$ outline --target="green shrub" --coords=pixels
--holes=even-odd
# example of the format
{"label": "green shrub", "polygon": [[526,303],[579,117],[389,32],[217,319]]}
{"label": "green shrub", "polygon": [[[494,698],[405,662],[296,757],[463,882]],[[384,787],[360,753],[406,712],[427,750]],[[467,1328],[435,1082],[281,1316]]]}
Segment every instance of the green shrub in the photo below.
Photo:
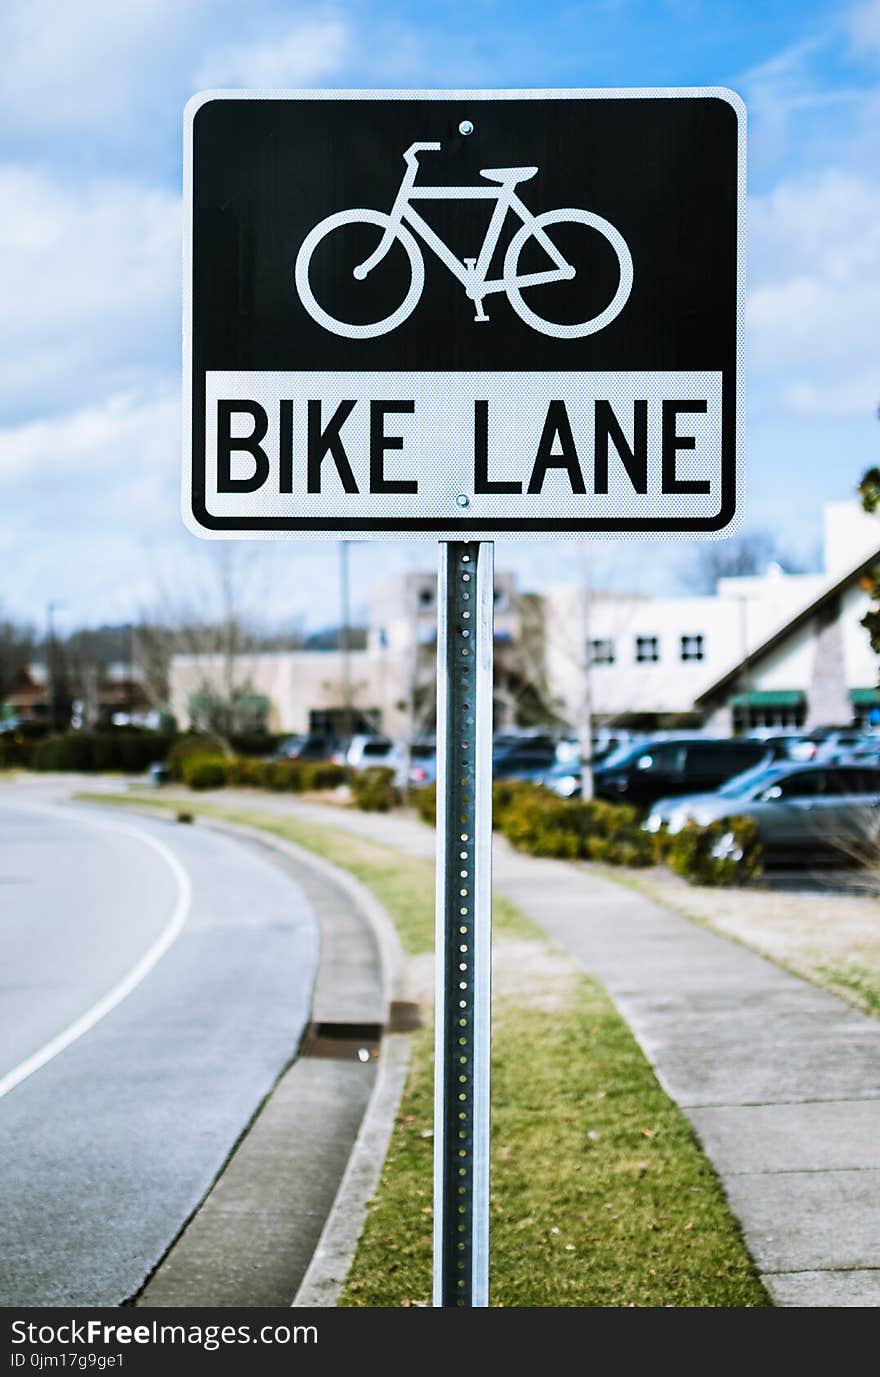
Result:
{"label": "green shrub", "polygon": [[533,786],[520,787],[503,809],[499,819],[501,829],[512,845],[533,855],[570,859],[590,859],[617,865],[641,866],[651,864],[655,856],[653,838],[641,829],[639,811],[628,805],[616,805],[600,800],[563,800]]}
{"label": "green shrub", "polygon": [[503,831],[506,812],[521,800],[535,797],[547,798],[546,792],[538,786],[526,781],[516,780],[500,780],[493,782],[493,801],[492,805],[493,829]]}
{"label": "green shrub", "polygon": [[742,884],[760,874],[762,866],[762,851],[755,819],[743,816],[735,816],[713,822],[703,827],[692,821],[670,837],[667,845],[666,860],[672,870],[692,883],[719,886]]}
{"label": "green shrub", "polygon": [[317,761],[299,763],[301,783],[300,787],[304,792],[334,789],[347,782],[349,777],[349,772],[345,766],[336,764],[331,761]]}
{"label": "green shrub", "polygon": [[295,761],[263,761],[263,787],[276,792],[299,792],[302,787],[302,765]]}
{"label": "green shrub", "polygon": [[429,825],[435,826],[437,814],[437,783],[411,790],[410,797],[420,818]]}
{"label": "green shrub", "polygon": [[182,768],[184,780],[191,790],[207,790],[220,788],[226,785],[229,762],[228,757],[206,755],[200,756],[190,755],[184,760]]}
{"label": "green shrub", "polygon": [[228,761],[227,772],[227,783],[231,786],[265,788],[266,770],[269,762],[251,757],[238,756]]}
{"label": "green shrub", "polygon": [[387,812],[397,804],[399,800],[394,784],[395,770],[384,766],[372,766],[363,771],[353,774],[351,781],[351,788],[354,801],[357,807],[363,811]]}
{"label": "green shrub", "polygon": [[208,756],[217,757],[226,755],[225,745],[220,739],[210,734],[192,732],[178,738],[168,752],[165,762],[172,780],[180,781],[184,779],[184,763],[191,757],[201,757]]}

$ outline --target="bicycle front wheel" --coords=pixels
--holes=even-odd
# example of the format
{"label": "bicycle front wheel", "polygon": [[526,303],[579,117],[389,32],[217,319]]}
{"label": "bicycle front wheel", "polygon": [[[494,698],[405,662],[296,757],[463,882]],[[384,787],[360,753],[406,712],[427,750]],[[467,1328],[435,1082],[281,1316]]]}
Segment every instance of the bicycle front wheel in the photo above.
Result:
{"label": "bicycle front wheel", "polygon": [[[295,264],[295,281],[298,294],[305,309],[316,322],[332,333],[352,339],[367,339],[388,333],[401,324],[412,312],[420,298],[424,283],[424,263],[418,244],[410,232],[400,222],[394,226],[393,235],[406,252],[409,268],[409,283],[401,304],[381,319],[359,323],[338,318],[325,309],[315,297],[310,278],[313,255],[330,235],[334,242],[327,246],[332,254],[331,262],[335,267],[334,278],[345,282],[345,298],[354,305],[359,293],[352,267],[368,256],[361,243],[353,254],[346,250],[346,240],[354,241],[364,226],[377,226],[385,235],[391,227],[391,217],[387,214],[368,209],[354,209],[331,215],[314,227],[302,243]],[[366,289],[373,296],[369,282]]]}
{"label": "bicycle front wheel", "polygon": [[[633,266],[630,251],[623,237],[611,223],[596,214],[575,208],[567,208],[545,212],[524,223],[511,240],[504,261],[504,279],[510,304],[523,321],[534,329],[548,336],[569,339],[582,337],[598,332],[614,320],[626,304],[633,284]],[[523,299],[523,290],[518,282],[520,254],[529,239],[535,237],[540,245],[547,227],[557,224],[581,224],[598,232],[609,242],[617,257],[619,268],[619,282],[612,300],[600,313],[584,321],[571,323],[552,322],[537,314]]]}

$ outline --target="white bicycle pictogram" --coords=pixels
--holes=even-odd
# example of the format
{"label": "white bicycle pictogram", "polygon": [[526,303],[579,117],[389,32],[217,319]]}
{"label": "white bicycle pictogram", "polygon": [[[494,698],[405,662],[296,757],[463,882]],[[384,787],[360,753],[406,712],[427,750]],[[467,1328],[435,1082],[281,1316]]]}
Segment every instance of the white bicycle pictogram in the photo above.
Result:
{"label": "white bicycle pictogram", "polygon": [[[483,307],[484,296],[503,291],[517,315],[532,328],[551,337],[573,339],[596,333],[613,321],[626,304],[634,281],[631,253],[620,232],[600,215],[573,207],[533,214],[516,193],[516,185],[537,175],[538,167],[481,168],[480,175],[498,186],[416,186],[419,152],[441,150],[440,142],[414,142],[403,155],[407,167],[390,213],[361,208],[332,213],[313,228],[300,246],[295,268],[295,283],[303,306],[317,323],[337,335],[363,340],[391,332],[410,316],[421,296],[425,275],[424,258],[410,225],[460,283],[476,308],[475,321],[489,321]],[[411,279],[402,303],[380,321],[359,325],[336,319],[319,304],[311,288],[309,273],[312,256],[321,241],[350,225],[373,225],[384,231],[376,250],[353,270],[354,279],[362,281],[384,258],[397,240],[408,255]],[[572,280],[577,273],[546,233],[549,226],[574,222],[599,232],[613,247],[619,266],[619,283],[611,301],[600,313],[585,321],[569,324],[551,322],[538,315],[523,298],[523,289]],[[494,199],[496,203],[478,257],[459,260],[412,206],[415,199],[435,200]],[[505,254],[502,279],[488,279],[489,268],[508,212],[513,211],[523,223],[513,236]],[[521,250],[532,237],[555,265],[547,270],[518,273]]]}

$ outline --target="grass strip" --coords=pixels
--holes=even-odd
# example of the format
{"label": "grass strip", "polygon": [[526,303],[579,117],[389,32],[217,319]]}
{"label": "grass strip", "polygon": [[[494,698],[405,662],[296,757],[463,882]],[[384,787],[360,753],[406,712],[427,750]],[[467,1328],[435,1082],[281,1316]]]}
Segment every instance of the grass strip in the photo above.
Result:
{"label": "grass strip", "polygon": [[[757,1307],[769,1303],[718,1181],[682,1113],[662,1090],[635,1039],[605,992],[508,902],[496,899],[493,1032],[492,1304],[498,1306]],[[414,1035],[411,1068],[380,1183],[339,1305],[361,1307],[427,1305],[431,1293],[432,1105],[433,1051],[430,1027]],[[248,810],[194,802],[189,812],[247,824],[309,848],[370,886],[395,920],[406,950],[423,961],[433,942],[433,866],[340,830],[260,811],[257,800]],[[179,811],[179,801],[100,794],[80,798]]]}

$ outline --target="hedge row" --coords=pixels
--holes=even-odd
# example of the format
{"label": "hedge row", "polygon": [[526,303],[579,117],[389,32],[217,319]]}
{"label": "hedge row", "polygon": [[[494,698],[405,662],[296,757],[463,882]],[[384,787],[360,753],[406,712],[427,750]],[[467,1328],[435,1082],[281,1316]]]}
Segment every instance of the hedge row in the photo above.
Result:
{"label": "hedge row", "polygon": [[19,725],[13,730],[0,731],[0,768],[29,767],[35,747],[45,740],[48,733],[46,727],[41,724],[24,723]]}
{"label": "hedge row", "polygon": [[[173,779],[182,779],[182,762],[190,755],[224,754],[225,744],[210,735],[165,733],[123,728],[115,731],[95,732],[78,730],[35,738],[32,734],[21,729],[9,734],[0,734],[0,766],[27,766],[38,771],[83,772],[118,771],[141,774],[153,763],[167,761]],[[230,743],[236,754],[246,757],[271,754],[277,738],[270,735],[250,734],[232,738]]]}
{"label": "hedge row", "polygon": [[[749,817],[732,817],[701,827],[691,822],[676,834],[646,832],[642,827],[642,815],[632,806],[612,804],[601,800],[562,800],[533,785],[506,781],[496,783],[493,790],[493,824],[516,848],[537,856],[602,861],[609,864],[639,867],[665,861],[672,870],[694,883],[717,885],[742,884],[761,872],[762,854],[756,823]],[[436,787],[419,790],[414,803],[424,822],[436,823]]]}
{"label": "hedge row", "polygon": [[176,762],[172,773],[174,777],[181,778],[193,791],[221,788],[227,785],[255,787],[280,792],[307,792],[334,788],[346,782],[348,776],[345,768],[330,762],[307,762],[262,760],[244,757],[190,752]]}
{"label": "hedge row", "polygon": [[174,739],[170,734],[120,731],[116,733],[94,733],[78,731],[48,737],[34,745],[30,760],[30,767],[39,771],[74,771],[78,772],[121,771],[132,773],[143,773],[152,763],[163,761]]}

